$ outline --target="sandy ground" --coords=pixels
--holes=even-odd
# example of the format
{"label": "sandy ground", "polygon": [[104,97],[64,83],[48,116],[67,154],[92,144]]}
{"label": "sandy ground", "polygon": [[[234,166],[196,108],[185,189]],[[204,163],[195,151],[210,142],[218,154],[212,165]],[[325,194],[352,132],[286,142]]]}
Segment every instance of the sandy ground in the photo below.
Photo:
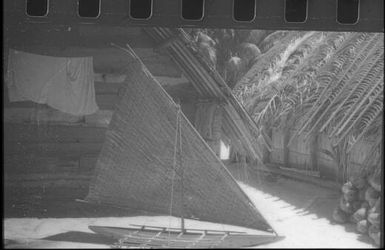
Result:
{"label": "sandy ground", "polygon": [[[247,182],[238,182],[278,234],[285,236],[284,240],[254,248],[374,248],[369,238],[357,234],[353,225],[349,224],[343,225],[334,224],[331,220],[331,215],[339,196],[338,192],[284,178],[273,178],[268,181],[260,176],[254,176],[250,174]],[[138,212],[130,212],[104,207],[97,207],[82,203],[76,202],[72,198],[65,201],[53,201],[43,204],[43,210],[36,209],[34,213],[21,213],[14,212],[10,209],[6,210],[4,222],[4,247],[9,248],[109,248],[114,242],[109,239],[95,234],[88,229],[88,225],[98,225],[123,227],[132,224],[166,226],[179,226],[179,219],[171,217]],[[190,220],[186,220],[186,228],[206,228],[222,230],[231,230],[254,231],[238,227]]]}

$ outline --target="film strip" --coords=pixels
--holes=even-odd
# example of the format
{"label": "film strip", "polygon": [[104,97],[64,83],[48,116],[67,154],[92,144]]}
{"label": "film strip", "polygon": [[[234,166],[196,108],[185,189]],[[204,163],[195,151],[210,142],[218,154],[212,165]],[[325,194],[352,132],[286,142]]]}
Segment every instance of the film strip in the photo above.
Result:
{"label": "film strip", "polygon": [[239,28],[258,29],[349,31],[376,32],[384,32],[383,19],[384,0],[378,0],[116,0],[112,1],[102,0],[5,0],[4,6],[6,21],[15,25],[30,23],[49,23],[59,25],[73,25],[77,23],[98,24],[117,26],[152,26],[175,27]]}

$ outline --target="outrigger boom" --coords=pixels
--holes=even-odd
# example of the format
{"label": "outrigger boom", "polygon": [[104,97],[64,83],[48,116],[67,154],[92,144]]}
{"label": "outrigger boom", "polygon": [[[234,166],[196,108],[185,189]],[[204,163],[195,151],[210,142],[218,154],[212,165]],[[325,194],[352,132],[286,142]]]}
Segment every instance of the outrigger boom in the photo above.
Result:
{"label": "outrigger boom", "polygon": [[[209,229],[205,230],[199,229],[184,229],[184,231],[201,231],[214,232],[218,232],[235,233],[240,233],[238,234],[247,233],[245,232],[238,231],[220,230],[213,230]],[[143,228],[141,229],[148,228],[146,229],[152,228],[163,229],[180,230],[180,228],[168,227],[151,226],[143,225],[134,224],[130,224],[130,226],[139,227]]]}

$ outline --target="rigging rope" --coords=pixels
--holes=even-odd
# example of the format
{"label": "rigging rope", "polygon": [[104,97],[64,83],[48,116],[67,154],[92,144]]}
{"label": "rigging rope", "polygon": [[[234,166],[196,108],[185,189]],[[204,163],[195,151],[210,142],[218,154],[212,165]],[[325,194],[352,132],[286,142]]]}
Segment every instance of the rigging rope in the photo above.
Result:
{"label": "rigging rope", "polygon": [[174,187],[174,182],[176,171],[176,160],[178,137],[178,133],[180,133],[180,105],[177,105],[176,125],[175,134],[174,148],[173,161],[173,167],[171,183],[171,189],[170,208],[170,216],[169,225],[168,232],[169,230],[168,244],[169,246],[170,238],[170,232],[172,212],[173,205]]}
{"label": "rigging rope", "polygon": [[180,109],[181,107],[179,105],[178,109],[179,125],[178,130],[179,128],[179,161],[181,172],[181,206],[182,210],[181,215],[181,229],[184,230],[184,214],[183,216],[184,210],[184,189],[183,176],[184,170],[183,172],[182,155],[182,135],[181,126]]}

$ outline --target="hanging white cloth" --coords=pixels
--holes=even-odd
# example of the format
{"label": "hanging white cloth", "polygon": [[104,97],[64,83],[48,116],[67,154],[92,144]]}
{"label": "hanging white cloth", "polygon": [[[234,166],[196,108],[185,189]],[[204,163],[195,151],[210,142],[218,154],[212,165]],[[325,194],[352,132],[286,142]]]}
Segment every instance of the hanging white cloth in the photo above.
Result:
{"label": "hanging white cloth", "polygon": [[93,57],[71,58],[46,56],[18,51],[11,49],[9,51],[7,77],[7,83],[10,102],[21,101],[31,101],[42,104],[46,104],[61,111],[74,115],[89,115],[99,110],[95,100],[93,61]]}

